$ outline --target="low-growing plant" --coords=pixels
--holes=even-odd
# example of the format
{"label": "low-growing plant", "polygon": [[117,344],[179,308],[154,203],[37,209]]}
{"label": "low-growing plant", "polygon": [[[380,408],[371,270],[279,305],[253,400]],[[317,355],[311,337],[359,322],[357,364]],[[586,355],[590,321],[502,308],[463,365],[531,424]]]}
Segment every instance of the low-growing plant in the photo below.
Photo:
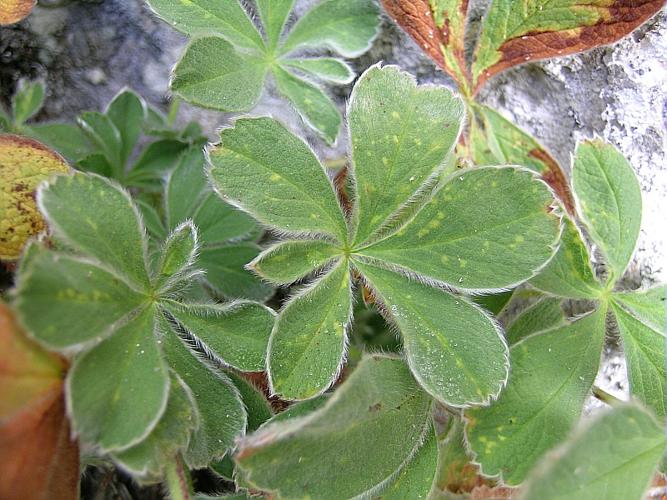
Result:
{"label": "low-growing plant", "polygon": [[327,48],[343,57],[357,57],[366,51],[377,34],[379,9],[372,0],[323,0],[300,17],[283,37],[296,0],[257,0],[254,7],[261,22],[262,34],[239,1],[212,2],[207,0],[148,0],[149,4],[159,16],[181,31],[193,38],[174,70],[170,86],[175,94],[196,105],[229,112],[248,111],[256,105],[263,91],[267,76],[271,75],[280,94],[288,100],[307,124],[331,144],[335,141],[341,127],[342,117],[333,101],[314,80],[334,84],[349,84],[354,78],[354,72],[342,59],[334,57],[314,57],[303,52]]}
{"label": "low-growing plant", "polygon": [[[471,66],[465,58],[466,1],[383,1],[386,8],[462,86],[463,100],[441,86],[422,86],[395,66],[372,65],[356,82],[346,111],[349,149],[347,167],[331,173],[307,144],[272,117],[242,117],[220,131],[220,142],[207,146],[198,124],[175,128],[176,103],[166,117],[127,89],[116,95],[104,113],[84,112],[75,124],[30,122],[45,97],[43,84],[24,82],[1,118],[0,173],[11,181],[3,189],[0,259],[18,262],[10,309],[0,303],[0,497],[75,498],[80,445],[82,465],[113,464],[142,484],[162,482],[171,498],[383,498],[640,499],[658,470],[665,472],[666,436],[665,284],[632,291],[621,286],[641,229],[641,192],[631,166],[614,147],[597,139],[580,142],[574,152],[571,181],[536,141],[472,97],[488,77],[522,61],[577,51],[617,39],[655,13],[656,3],[564,5],[521,4],[492,0]],[[342,83],[353,79],[348,66],[339,59],[302,57],[301,49],[329,47],[345,57],[363,53],[376,32],[377,8],[368,0],[323,0],[285,31],[295,1],[227,2],[150,0],[154,10],[194,38],[176,68],[172,88],[192,102],[230,111],[247,110],[256,104],[270,70],[280,90],[324,138],[333,143],[343,120],[324,92],[291,70]],[[607,337],[619,337],[628,368],[630,401],[622,401],[596,384]],[[581,426],[586,405],[593,397],[610,408]],[[38,138],[67,157],[77,172],[40,142],[16,134]]]}

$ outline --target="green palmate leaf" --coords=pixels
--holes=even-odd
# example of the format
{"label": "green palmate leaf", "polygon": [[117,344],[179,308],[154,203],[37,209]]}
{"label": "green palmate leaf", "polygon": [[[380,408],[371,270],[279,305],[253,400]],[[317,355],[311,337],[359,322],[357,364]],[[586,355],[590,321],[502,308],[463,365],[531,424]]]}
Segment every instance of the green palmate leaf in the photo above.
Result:
{"label": "green palmate leaf", "polygon": [[339,59],[328,57],[322,57],[320,58],[308,58],[286,59],[281,61],[283,67],[294,68],[308,75],[330,82],[337,84],[349,84],[354,78],[355,74],[348,64]]}
{"label": "green palmate leaf", "polygon": [[221,2],[217,0],[148,0],[149,4],[159,16],[180,31],[189,35],[197,35],[216,34],[225,38],[231,43],[240,47],[254,49],[261,49],[264,45],[261,36],[238,1],[234,0]]}
{"label": "green palmate leaf", "polygon": [[202,343],[205,351],[216,359],[242,371],[264,371],[267,345],[274,322],[274,313],[269,309],[259,304],[248,302],[238,302],[225,306],[206,305],[166,306],[169,312],[185,330]]}
{"label": "green palmate leaf", "polygon": [[345,222],[332,187],[323,168],[309,147],[280,124],[270,118],[238,119],[234,128],[226,129],[221,132],[221,145],[209,152],[212,165],[210,176],[215,187],[225,199],[247,211],[263,224],[274,227],[281,231],[299,233],[322,233],[332,235],[344,242],[347,232]]}
{"label": "green palmate leaf", "polygon": [[205,282],[225,297],[234,298],[249,298],[257,300],[264,300],[273,293],[273,289],[244,268],[246,264],[256,258],[261,249],[254,243],[240,243],[213,248],[206,248],[201,251],[198,262],[205,272]]}
{"label": "green palmate leaf", "polygon": [[534,334],[513,345],[510,351],[510,359],[512,368],[507,386],[498,400],[488,408],[468,410],[466,432],[469,445],[485,475],[501,475],[506,484],[515,485],[523,481],[536,462],[549,450],[565,438],[579,419],[584,403],[597,373],[604,339],[606,309],[600,309],[569,325]]}
{"label": "green palmate leaf", "polygon": [[357,222],[355,241],[359,243],[364,242],[404,204],[409,200],[423,183],[441,169],[459,134],[463,115],[463,103],[445,88],[429,87],[417,87],[413,77],[392,66],[384,67],[374,66],[365,72],[354,87],[349,107],[348,114],[357,199],[355,218]]}
{"label": "green palmate leaf", "polygon": [[155,427],[166,407],[169,391],[169,376],[155,337],[156,325],[154,308],[147,308],[109,337],[76,360],[68,377],[68,406],[71,412],[73,428],[84,441],[95,443],[104,450],[121,450],[142,441]]}
{"label": "green palmate leaf", "polygon": [[180,154],[187,149],[188,144],[180,140],[170,139],[163,139],[151,143],[143,150],[127,175],[123,180],[125,184],[138,186],[155,184],[157,179],[161,179],[174,165]]}
{"label": "green palmate leaf", "polygon": [[12,109],[14,122],[16,126],[20,126],[37,113],[43,104],[45,95],[45,87],[43,82],[39,81],[22,81],[17,91],[12,98]]}
{"label": "green palmate leaf", "polygon": [[513,66],[530,61],[571,54],[614,42],[628,34],[665,6],[663,0],[644,0],[640,2],[596,0],[581,2],[574,0],[564,0],[557,2],[544,2],[540,0],[517,2],[510,0],[493,0],[483,22],[472,66],[473,82],[476,91],[491,76]]}
{"label": "green palmate leaf", "polygon": [[195,400],[190,390],[178,376],[171,374],[169,397],[165,411],[160,420],[148,437],[138,444],[123,451],[111,454],[115,461],[132,474],[151,479],[159,479],[166,464],[170,462],[179,452],[187,447],[191,432],[199,426],[199,420]]}
{"label": "green palmate leaf", "polygon": [[166,324],[167,334],[162,339],[162,344],[170,365],[183,380],[193,393],[200,419],[200,425],[192,435],[184,459],[190,468],[205,468],[212,460],[221,458],[233,444],[236,437],[242,434],[246,426],[247,418],[237,389],[225,374],[206,365],[191,350],[187,348],[172,329]]}
{"label": "green palmate leaf", "polygon": [[272,70],[279,91],[290,101],[304,121],[312,128],[319,132],[328,143],[334,143],[342,123],[342,118],[336,106],[321,88],[290,73],[277,66]]}
{"label": "green palmate leaf", "polygon": [[32,254],[27,272],[21,272],[18,285],[17,311],[24,326],[41,343],[54,349],[65,349],[98,340],[110,334],[131,313],[140,306],[144,298],[115,275],[95,265],[79,259],[42,250]]}
{"label": "green palmate leaf", "polygon": [[132,201],[129,194],[103,178],[92,175],[77,174],[70,176],[61,176],[38,191],[38,204],[57,236],[76,248],[81,250],[117,271],[133,283],[145,288],[149,282],[146,266],[147,252],[144,231],[136,206]]}
{"label": "green palmate leaf", "polygon": [[281,242],[270,247],[257,256],[248,266],[264,280],[279,285],[290,284],[323,267],[342,254],[341,250],[325,241],[307,240],[295,240]]}
{"label": "green palmate leaf", "polygon": [[549,152],[531,136],[508,120],[495,110],[486,106],[475,104],[470,126],[470,148],[472,160],[479,165],[490,165],[507,164],[524,166],[539,173],[545,182],[553,188],[570,215],[574,213],[574,203],[568,180],[563,170]]}
{"label": "green palmate leaf", "polygon": [[77,120],[80,126],[86,134],[88,138],[99,150],[103,152],[109,163],[117,174],[121,172],[123,166],[122,159],[122,140],[119,130],[113,122],[110,117],[98,112],[83,112]]}
{"label": "green palmate leaf", "polygon": [[284,399],[305,399],[313,397],[325,391],[334,381],[341,369],[345,353],[347,330],[352,312],[351,282],[347,263],[340,261],[329,273],[307,289],[290,300],[280,313],[270,340],[268,360],[268,367],[272,391]]}
{"label": "green palmate leaf", "polygon": [[26,132],[30,136],[34,137],[53,148],[70,161],[75,162],[88,155],[91,150],[92,146],[88,138],[81,128],[74,124],[64,123],[41,123],[31,125]]}
{"label": "green palmate leaf", "polygon": [[620,279],[633,253],[640,229],[642,205],[640,187],[631,166],[616,148],[599,140],[582,142],[577,147],[573,168],[573,188],[577,197],[581,216],[594,242],[599,245],[610,266],[613,279]]}
{"label": "green palmate leaf", "polygon": [[107,108],[106,114],[111,120],[119,132],[121,141],[121,163],[124,165],[129,158],[140,136],[146,115],[146,109],[144,101],[136,94],[129,90],[125,89],[115,96]]}
{"label": "green palmate leaf", "polygon": [[[325,499],[351,498],[363,494],[369,495],[391,480],[400,469],[407,464],[419,447],[426,432],[431,432],[430,416],[431,400],[418,386],[401,360],[381,356],[365,357],[349,378],[322,407],[307,416],[264,426],[255,434],[241,441],[236,460],[250,483],[258,489],[276,492],[280,498],[302,498],[310,496]],[[322,460],[322,456],[331,457],[325,464]]]}
{"label": "green palmate leaf", "polygon": [[[186,49],[185,53],[174,69],[174,75],[171,82],[171,88],[174,93],[195,105],[227,112],[249,110],[255,105],[261,95],[268,66],[258,55],[239,53],[232,44],[219,37],[206,37],[193,40]],[[225,4],[237,4],[234,0]]]}
{"label": "green palmate leaf", "polygon": [[561,304],[563,299],[547,297],[541,299],[520,313],[509,325],[506,330],[506,338],[509,344],[512,345],[527,337],[531,334],[564,326],[566,322],[563,310]]}
{"label": "green palmate leaf", "polygon": [[306,416],[310,414],[324,406],[330,397],[330,394],[324,394],[311,399],[297,402],[291,405],[285,410],[273,416],[265,425],[269,425],[278,422],[283,422],[292,419]]}
{"label": "green palmate leaf", "polygon": [[481,167],[457,173],[444,186],[406,226],[393,236],[356,251],[360,254],[381,260],[385,263],[464,289],[478,290],[511,287],[531,277],[554,253],[559,233],[560,219],[550,208],[553,198],[545,184],[537,180],[531,171],[514,167]]}
{"label": "green palmate leaf", "polygon": [[186,222],[175,229],[168,237],[162,250],[158,270],[158,279],[160,283],[169,282],[173,282],[192,266],[195,261],[198,248],[198,243],[197,230],[191,222]]}
{"label": "green palmate leaf", "polygon": [[324,0],[318,4],[301,17],[290,31],[280,49],[280,53],[285,54],[300,48],[308,48],[329,47],[346,57],[356,57],[367,51],[377,33],[379,9],[375,2],[368,0]]}
{"label": "green palmate leaf", "polygon": [[257,7],[262,23],[264,26],[269,49],[274,51],[278,43],[282,32],[294,4],[295,0],[256,0]]}
{"label": "green palmate leaf", "polygon": [[596,277],[591,265],[589,251],[577,226],[568,218],[564,218],[564,228],[559,248],[550,262],[542,269],[538,275],[531,279],[530,284],[545,292],[563,297],[582,299],[595,299],[599,297],[602,290],[602,286]]}
{"label": "green palmate leaf", "polygon": [[665,311],[665,286],[663,285],[640,293],[615,295],[612,300],[612,307],[622,337],[624,350],[628,366],[628,375],[631,392],[660,416],[667,416],[667,390],[666,386],[667,376],[665,347],[667,326],[667,315]]}
{"label": "green palmate leaf", "polygon": [[464,38],[469,0],[381,0],[386,11],[417,43],[436,63],[443,70],[453,77],[464,94],[469,94],[469,73],[466,62]]}
{"label": "green palmate leaf", "polygon": [[404,467],[391,485],[384,491],[380,497],[383,500],[427,499],[431,491],[437,471],[438,461],[438,450],[435,432],[431,431],[428,434],[424,443],[410,462]]}
{"label": "green palmate leaf", "polygon": [[397,325],[402,335],[408,364],[422,387],[438,400],[450,406],[459,407],[487,403],[499,393],[508,377],[508,349],[497,326],[478,308],[463,298],[453,296],[442,290],[428,286],[375,266],[356,261],[354,262],[383,304],[388,319]]}
{"label": "green palmate leaf", "polygon": [[630,405],[620,405],[600,416],[584,430],[577,433],[559,450],[546,459],[527,485],[521,498],[527,500],[585,500],[601,498],[608,500],[642,499],[667,445],[664,430],[644,409]]}

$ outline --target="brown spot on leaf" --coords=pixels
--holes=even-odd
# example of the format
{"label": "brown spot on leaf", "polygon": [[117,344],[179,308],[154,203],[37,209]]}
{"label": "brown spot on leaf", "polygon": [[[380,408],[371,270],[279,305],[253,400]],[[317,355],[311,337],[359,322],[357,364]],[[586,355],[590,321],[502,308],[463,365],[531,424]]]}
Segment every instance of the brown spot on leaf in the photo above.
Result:
{"label": "brown spot on leaf", "polygon": [[489,78],[504,70],[527,62],[574,54],[597,47],[613,43],[624,37],[652,17],[665,6],[665,0],[616,0],[607,5],[609,2],[598,2],[599,21],[593,25],[558,31],[529,32],[505,41],[497,50],[501,55],[500,60],[476,75],[475,94]]}
{"label": "brown spot on leaf", "polygon": [[573,198],[568,181],[563,171],[558,163],[544,149],[534,148],[528,154],[546,165],[547,169],[542,175],[543,180],[551,187],[562,202],[567,211],[570,215],[574,215],[575,211]]}

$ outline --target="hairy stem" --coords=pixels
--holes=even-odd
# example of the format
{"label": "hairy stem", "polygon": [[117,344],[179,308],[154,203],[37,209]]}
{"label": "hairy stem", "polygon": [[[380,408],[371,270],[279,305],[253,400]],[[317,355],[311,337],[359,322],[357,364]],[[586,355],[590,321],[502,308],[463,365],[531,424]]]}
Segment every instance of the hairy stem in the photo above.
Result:
{"label": "hairy stem", "polygon": [[622,400],[616,397],[599,387],[594,384],[592,391],[594,396],[599,400],[603,402],[612,406],[623,402]]}
{"label": "hairy stem", "polygon": [[189,472],[186,469],[180,456],[176,455],[172,461],[167,464],[165,472],[165,483],[170,500],[191,500],[191,492]]}

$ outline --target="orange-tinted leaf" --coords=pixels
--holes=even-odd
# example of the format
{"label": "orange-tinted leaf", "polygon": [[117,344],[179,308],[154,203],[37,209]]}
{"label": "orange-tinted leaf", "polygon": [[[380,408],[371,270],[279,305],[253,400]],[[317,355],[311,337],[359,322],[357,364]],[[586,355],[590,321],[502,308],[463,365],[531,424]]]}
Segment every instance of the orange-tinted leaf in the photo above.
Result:
{"label": "orange-tinted leaf", "polygon": [[63,388],[63,379],[66,366],[63,360],[48,353],[24,336],[6,305],[0,304],[0,498],[4,500],[66,500],[78,498],[79,456],[77,443],[71,440],[69,424],[66,416]]}
{"label": "orange-tinted leaf", "polygon": [[24,18],[29,14],[36,3],[36,0],[0,0],[0,25],[4,25],[16,23]]}
{"label": "orange-tinted leaf", "polygon": [[28,238],[42,231],[45,226],[34,199],[35,191],[39,183],[55,173],[63,173],[68,171],[68,166],[61,156],[41,143],[30,138],[13,135],[0,135],[0,178],[2,182],[0,190],[0,260],[13,260],[19,257],[23,247]]}
{"label": "orange-tinted leaf", "polygon": [[549,184],[562,202],[568,213],[574,214],[574,203],[568,180],[562,168],[549,152],[532,137],[491,108],[481,105],[475,105],[470,127],[470,152],[472,160],[478,165],[514,164],[524,166],[541,174],[544,181]]}
{"label": "orange-tinted leaf", "polygon": [[464,37],[468,6],[468,0],[382,0],[385,10],[418,44],[436,63],[442,69],[455,79],[463,93],[468,94],[470,84],[470,80],[465,58]]}
{"label": "orange-tinted leaf", "polygon": [[557,2],[545,2],[541,0],[493,0],[482,27],[472,67],[473,85],[475,92],[492,76],[506,69],[525,62],[572,54],[615,42],[627,35],[658,12],[665,4],[665,0],[564,0]]}

